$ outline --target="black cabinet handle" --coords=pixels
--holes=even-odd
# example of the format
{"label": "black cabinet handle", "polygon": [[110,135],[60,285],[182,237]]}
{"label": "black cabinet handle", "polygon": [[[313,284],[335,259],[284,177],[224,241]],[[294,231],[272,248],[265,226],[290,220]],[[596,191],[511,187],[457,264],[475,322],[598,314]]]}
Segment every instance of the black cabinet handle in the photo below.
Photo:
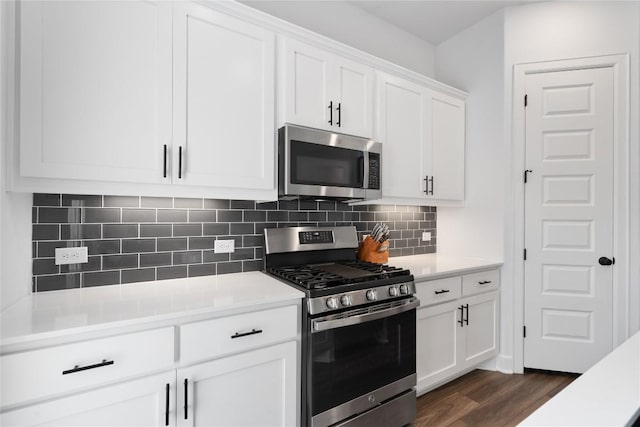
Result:
{"label": "black cabinet handle", "polygon": [[185,378],[184,381],[184,418],[185,420],[188,419],[188,379]]}
{"label": "black cabinet handle", "polygon": [[169,416],[170,396],[170,384],[166,383],[166,391],[165,410],[165,426],[169,426]]}
{"label": "black cabinet handle", "polygon": [[437,295],[441,294],[448,293],[451,291],[447,289],[442,289],[444,290],[436,290],[435,293]]}
{"label": "black cabinet handle", "polygon": [[478,283],[479,285],[483,285],[492,283],[492,281],[479,281]]}
{"label": "black cabinet handle", "polygon": [[235,334],[231,336],[231,339],[233,339],[248,336],[262,333],[264,331],[260,329],[252,329],[252,331],[243,333],[236,332]]}
{"label": "black cabinet handle", "polygon": [[469,323],[469,305],[467,304],[463,307],[466,309],[466,313],[465,324],[468,325]]}
{"label": "black cabinet handle", "polygon": [[457,321],[457,323],[459,323],[461,327],[464,327],[464,306],[460,305],[462,306],[458,307],[458,310],[460,310],[460,320]]}
{"label": "black cabinet handle", "polygon": [[429,193],[429,176],[424,176],[426,177],[422,180],[425,182],[425,189],[424,191],[427,196]]}
{"label": "black cabinet handle", "polygon": [[182,146],[179,146],[179,157],[178,174],[178,178],[181,179],[182,179]]}
{"label": "black cabinet handle", "polygon": [[163,177],[166,178],[167,176],[167,151],[168,149],[167,144],[164,144],[163,155]]}
{"label": "black cabinet handle", "polygon": [[338,114],[337,126],[340,127],[341,125],[341,103],[338,103],[338,106],[336,110],[337,110]]}
{"label": "black cabinet handle", "polygon": [[434,193],[434,176],[432,176],[429,178],[429,182],[431,185],[431,187],[428,194],[431,195],[435,194]]}
{"label": "black cabinet handle", "polygon": [[65,375],[79,372],[106,366],[115,364],[113,360],[109,361],[103,358],[102,362],[95,364],[86,366],[82,366],[76,365],[72,369],[66,370],[62,372],[62,375]]}
{"label": "black cabinet handle", "polygon": [[333,103],[331,100],[328,108],[330,111],[330,118],[328,122],[331,125],[333,125]]}

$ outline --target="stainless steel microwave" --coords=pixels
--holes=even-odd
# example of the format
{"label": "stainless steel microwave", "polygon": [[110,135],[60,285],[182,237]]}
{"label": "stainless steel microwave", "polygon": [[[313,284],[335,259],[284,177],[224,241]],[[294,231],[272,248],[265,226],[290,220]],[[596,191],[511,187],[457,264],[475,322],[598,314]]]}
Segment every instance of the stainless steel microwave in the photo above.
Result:
{"label": "stainless steel microwave", "polygon": [[322,199],[359,200],[381,198],[381,178],[382,144],[368,139],[334,133],[327,131],[290,125],[286,125],[278,130],[278,159],[279,197],[283,199],[310,198]]}

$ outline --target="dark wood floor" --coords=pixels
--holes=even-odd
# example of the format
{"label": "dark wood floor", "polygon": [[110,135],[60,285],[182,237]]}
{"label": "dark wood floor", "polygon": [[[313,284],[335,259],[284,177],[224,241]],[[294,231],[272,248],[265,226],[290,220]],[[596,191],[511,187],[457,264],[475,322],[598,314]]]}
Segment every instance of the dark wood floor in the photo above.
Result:
{"label": "dark wood floor", "polygon": [[507,426],[515,426],[575,379],[578,375],[537,371],[526,371],[524,375],[509,375],[491,371],[477,370],[419,397],[417,403],[417,417],[414,427],[423,427],[450,426],[454,427]]}

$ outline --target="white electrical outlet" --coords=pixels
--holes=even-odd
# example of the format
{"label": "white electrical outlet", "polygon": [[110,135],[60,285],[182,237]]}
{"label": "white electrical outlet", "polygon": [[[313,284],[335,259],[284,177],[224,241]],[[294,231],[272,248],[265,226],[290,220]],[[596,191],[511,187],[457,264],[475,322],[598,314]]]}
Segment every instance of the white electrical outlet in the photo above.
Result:
{"label": "white electrical outlet", "polygon": [[217,253],[233,253],[235,250],[235,241],[233,240],[215,240],[214,245],[214,252]]}
{"label": "white electrical outlet", "polygon": [[84,263],[88,262],[88,247],[74,247],[70,248],[55,248],[55,264],[58,265],[75,264]]}
{"label": "white electrical outlet", "polygon": [[431,241],[431,232],[423,232],[422,235],[422,241],[426,241],[425,242]]}

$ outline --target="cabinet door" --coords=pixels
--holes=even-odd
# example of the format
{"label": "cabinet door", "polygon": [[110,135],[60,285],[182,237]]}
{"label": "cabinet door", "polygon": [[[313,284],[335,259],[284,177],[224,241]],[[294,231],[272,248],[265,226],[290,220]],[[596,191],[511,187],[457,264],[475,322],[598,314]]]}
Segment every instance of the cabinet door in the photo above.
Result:
{"label": "cabinet door", "polygon": [[[297,393],[296,362],[297,358],[296,343],[292,341],[178,370],[178,426],[236,426],[241,427],[296,426],[298,400]],[[184,410],[186,393],[186,415]]]}
{"label": "cabinet door", "polygon": [[380,112],[379,117],[379,136],[383,145],[382,168],[382,191],[383,197],[412,198],[425,198],[425,184],[427,155],[425,144],[427,132],[426,123],[426,103],[425,88],[392,76],[380,74],[379,95]]}
{"label": "cabinet door", "polygon": [[465,160],[465,102],[458,99],[430,90],[428,113],[429,111],[428,126],[429,130],[426,154],[429,159],[428,175],[433,177],[432,189],[434,193],[428,198],[447,200],[464,200]]}
{"label": "cabinet door", "polygon": [[34,425],[55,426],[175,426],[175,370],[169,372],[76,394],[0,414],[0,421],[3,426],[30,426]]}
{"label": "cabinet door", "polygon": [[464,335],[464,351],[463,356],[464,360],[460,363],[465,367],[469,367],[486,360],[498,352],[498,292],[490,292],[492,293],[483,294],[461,300],[461,304],[465,306],[465,324],[463,329]]}
{"label": "cabinet door", "polygon": [[330,54],[319,49],[288,39],[284,43],[285,59],[283,84],[285,88],[285,122],[316,128],[328,130],[333,130],[337,117],[336,111],[338,100],[331,98],[336,96],[332,91],[334,75]]}
{"label": "cabinet door", "polygon": [[457,364],[460,342],[459,325],[460,313],[458,302],[451,302],[417,310],[417,388],[419,393],[425,390],[456,373],[459,368]]}
{"label": "cabinet door", "polygon": [[167,181],[163,176],[164,145],[171,145],[171,107],[172,3],[162,1],[134,1],[123,2],[51,1],[20,2],[19,20],[20,102],[19,140],[20,176],[33,177],[148,183],[159,183]]}
{"label": "cabinet door", "polygon": [[334,111],[335,121],[333,128],[337,132],[369,138],[372,137],[373,91],[373,84],[374,74],[372,68],[353,62],[338,58],[334,68],[336,74],[335,83],[335,95],[331,98],[338,101]]}
{"label": "cabinet door", "polygon": [[275,163],[274,97],[275,35],[271,32],[192,2],[176,2],[174,18],[174,123],[173,182],[178,184],[248,189],[275,189],[274,167]]}

